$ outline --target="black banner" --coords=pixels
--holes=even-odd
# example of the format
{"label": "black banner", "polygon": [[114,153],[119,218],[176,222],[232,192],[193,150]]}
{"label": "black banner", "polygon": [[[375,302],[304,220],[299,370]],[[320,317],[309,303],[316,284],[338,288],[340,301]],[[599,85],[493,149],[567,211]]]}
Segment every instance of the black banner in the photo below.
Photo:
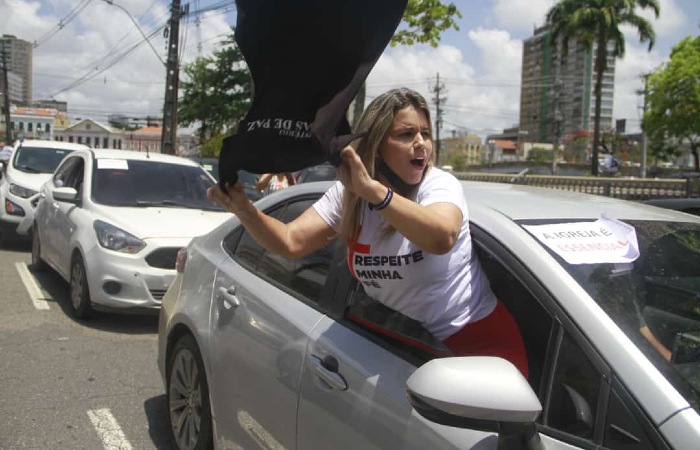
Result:
{"label": "black banner", "polygon": [[401,20],[408,0],[237,0],[237,23],[235,37],[252,75],[254,88],[253,102],[245,118],[239,123],[237,133],[224,139],[220,156],[219,173],[221,185],[236,182],[239,169],[255,173],[291,172],[326,161],[339,165],[339,151],[354,139],[345,114],[348,107],[386,47]]}

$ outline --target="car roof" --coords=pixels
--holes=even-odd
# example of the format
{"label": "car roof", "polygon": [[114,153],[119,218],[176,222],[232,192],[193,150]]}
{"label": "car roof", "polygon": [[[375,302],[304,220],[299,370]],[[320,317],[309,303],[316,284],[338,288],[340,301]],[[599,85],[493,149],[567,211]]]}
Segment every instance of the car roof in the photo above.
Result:
{"label": "car roof", "polygon": [[150,152],[139,152],[128,150],[123,150],[104,148],[92,149],[95,159],[123,159],[134,160],[151,161],[185,165],[198,167],[199,165],[195,162],[187,158],[184,158],[172,155]]}
{"label": "car roof", "polygon": [[[504,183],[461,181],[467,202],[469,213],[472,218],[495,211],[511,220],[596,219],[605,214],[613,218],[629,220],[652,220],[686,222],[700,222],[700,218],[689,214],[636,202],[617,199],[599,195],[581,193],[548,188]],[[333,185],[334,181],[301,183],[281,191],[293,190],[302,193],[325,191]]]}
{"label": "car roof", "polygon": [[636,202],[617,199],[605,196],[547,188],[514,184],[462,181],[466,198],[470,211],[475,207],[488,208],[497,211],[513,220],[564,219],[598,219],[602,213],[618,219],[641,220],[699,221],[689,215]]}
{"label": "car roof", "polygon": [[28,147],[51,148],[55,149],[78,150],[82,150],[89,149],[89,147],[83,144],[71,143],[63,141],[37,140],[31,139],[33,140],[25,140],[20,143],[20,147]]}

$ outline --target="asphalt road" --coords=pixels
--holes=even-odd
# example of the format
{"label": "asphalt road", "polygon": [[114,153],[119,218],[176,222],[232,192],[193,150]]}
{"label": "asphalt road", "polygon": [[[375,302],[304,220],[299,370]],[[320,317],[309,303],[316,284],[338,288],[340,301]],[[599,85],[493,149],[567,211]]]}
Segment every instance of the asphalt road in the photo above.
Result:
{"label": "asphalt road", "polygon": [[88,321],[77,321],[69,314],[69,285],[55,272],[34,273],[31,268],[30,242],[11,241],[0,245],[0,450],[101,450],[171,450],[165,419],[167,412],[164,390],[157,367],[157,316],[99,314]]}

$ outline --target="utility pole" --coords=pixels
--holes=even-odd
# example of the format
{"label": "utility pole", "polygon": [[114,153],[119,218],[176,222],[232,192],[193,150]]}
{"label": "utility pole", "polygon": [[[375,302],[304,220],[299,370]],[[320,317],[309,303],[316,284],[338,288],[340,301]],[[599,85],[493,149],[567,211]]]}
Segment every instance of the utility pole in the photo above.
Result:
{"label": "utility pole", "polygon": [[447,100],[446,97],[441,97],[441,94],[446,92],[445,89],[445,85],[440,83],[439,72],[437,74],[437,80],[436,84],[433,88],[433,92],[436,96],[432,98],[436,105],[436,110],[435,127],[436,131],[435,150],[436,154],[435,165],[439,167],[440,145],[441,145],[440,138],[440,130],[442,123],[442,115],[441,102],[445,102]]}
{"label": "utility pole", "polygon": [[557,171],[557,165],[558,153],[561,137],[561,128],[563,120],[563,115],[561,109],[561,99],[563,82],[560,77],[561,60],[561,56],[559,56],[557,66],[555,70],[554,91],[554,113],[553,117],[554,123],[554,139],[552,153],[552,164],[551,169],[552,175],[556,175]]}
{"label": "utility pole", "polygon": [[161,144],[161,152],[165,154],[175,154],[177,142],[177,109],[179,77],[179,62],[178,58],[179,50],[179,22],[181,14],[180,0],[172,0],[171,17],[169,27],[169,40],[166,65],[166,81]]}
{"label": "utility pole", "polygon": [[[642,127],[642,140],[641,157],[641,161],[640,174],[641,178],[646,178],[647,172],[647,148],[648,142],[646,133]],[[647,107],[648,83],[648,79],[651,75],[650,73],[646,73],[641,76],[644,80],[644,89],[635,91],[639,95],[643,95],[643,115],[646,111]]]}
{"label": "utility pole", "polygon": [[4,45],[2,51],[3,75],[3,88],[4,104],[5,126],[5,141],[8,145],[12,145],[12,135],[10,113],[9,85],[8,82],[8,65]]}

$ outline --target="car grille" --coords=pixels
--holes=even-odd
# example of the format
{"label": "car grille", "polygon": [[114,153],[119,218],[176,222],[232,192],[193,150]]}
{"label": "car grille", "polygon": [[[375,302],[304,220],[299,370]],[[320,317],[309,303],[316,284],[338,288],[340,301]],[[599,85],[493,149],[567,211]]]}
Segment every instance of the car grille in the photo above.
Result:
{"label": "car grille", "polygon": [[167,291],[168,290],[162,289],[163,290],[153,289],[149,289],[150,293],[152,297],[156,300],[162,300]]}
{"label": "car grille", "polygon": [[145,259],[148,265],[158,268],[167,269],[175,269],[177,254],[180,249],[179,247],[166,247],[157,249],[150,253]]}

